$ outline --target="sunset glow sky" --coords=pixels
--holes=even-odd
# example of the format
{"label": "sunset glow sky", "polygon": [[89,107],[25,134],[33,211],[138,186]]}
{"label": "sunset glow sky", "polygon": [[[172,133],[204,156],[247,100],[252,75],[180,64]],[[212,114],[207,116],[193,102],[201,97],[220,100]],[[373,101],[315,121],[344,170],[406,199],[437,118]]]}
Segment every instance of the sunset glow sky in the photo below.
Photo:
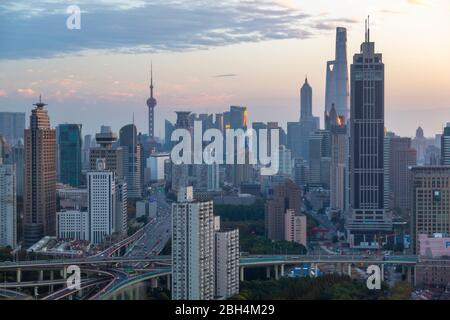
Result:
{"label": "sunset glow sky", "polygon": [[[326,61],[334,58],[335,26],[343,26],[348,28],[348,57],[349,63],[364,38],[364,18],[371,14],[371,36],[386,65],[386,128],[404,136],[412,136],[420,124],[428,137],[440,132],[444,124],[450,120],[450,0],[259,0],[237,1],[142,0],[63,1],[49,0],[42,1],[4,1],[0,5],[0,111],[30,111],[40,92],[48,105],[52,126],[62,123],[83,123],[83,134],[98,132],[102,124],[111,125],[115,131],[132,120],[133,112],[138,130],[146,132],[147,108],[145,102],[149,94],[150,61],[153,61],[156,99],[156,135],[163,135],[164,119],[175,120],[175,110],[191,110],[198,113],[222,112],[232,105],[248,106],[249,121],[278,121],[284,125],[299,118],[299,89],[306,75],[313,88],[313,113],[322,117],[324,108],[325,78]],[[81,9],[81,30],[67,30],[66,25],[68,4],[77,4]]]}

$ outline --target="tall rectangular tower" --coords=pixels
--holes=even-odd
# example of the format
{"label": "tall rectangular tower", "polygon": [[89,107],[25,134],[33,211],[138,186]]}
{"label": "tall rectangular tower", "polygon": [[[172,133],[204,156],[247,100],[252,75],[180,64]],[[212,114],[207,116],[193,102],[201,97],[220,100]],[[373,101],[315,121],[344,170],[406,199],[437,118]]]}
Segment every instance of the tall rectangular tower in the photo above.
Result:
{"label": "tall rectangular tower", "polygon": [[215,280],[214,263],[214,228],[213,205],[213,201],[199,202],[193,200],[193,191],[192,187],[184,187],[179,189],[178,194],[178,201],[172,204],[172,273],[173,277],[172,284],[172,300],[210,300],[214,298],[215,290],[214,284]]}
{"label": "tall rectangular tower", "polygon": [[61,124],[59,127],[59,135],[58,139],[59,149],[59,154],[60,182],[76,187],[78,187],[81,183],[82,157],[82,147],[81,124]]}
{"label": "tall rectangular tower", "polygon": [[40,240],[44,236],[56,236],[56,131],[50,128],[50,121],[47,112],[44,108],[45,104],[40,100],[32,111],[30,118],[30,128],[25,130],[25,140],[24,195],[24,236],[25,246],[28,247]]}
{"label": "tall rectangular tower", "polygon": [[16,191],[16,176],[15,165],[3,164],[0,157],[0,247],[5,246],[10,246],[15,249],[17,241],[17,214]]}
{"label": "tall rectangular tower", "polygon": [[352,245],[358,247],[379,247],[381,235],[393,227],[384,209],[384,66],[381,53],[375,53],[375,43],[370,41],[370,30],[366,27],[366,40],[361,46],[361,52],[354,55],[351,67],[351,105],[350,128],[350,214],[347,218],[347,227],[349,231],[349,240]]}

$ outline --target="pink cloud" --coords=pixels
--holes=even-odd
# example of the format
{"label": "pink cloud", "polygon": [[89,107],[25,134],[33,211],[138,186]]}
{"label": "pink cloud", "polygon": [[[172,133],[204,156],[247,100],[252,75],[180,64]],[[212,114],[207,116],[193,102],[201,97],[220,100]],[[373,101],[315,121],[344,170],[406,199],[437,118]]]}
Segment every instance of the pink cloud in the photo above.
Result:
{"label": "pink cloud", "polygon": [[7,96],[7,92],[4,90],[0,89],[0,97],[4,97]]}
{"label": "pink cloud", "polygon": [[36,96],[39,94],[36,91],[30,88],[20,88],[16,90],[17,93],[23,96]]}

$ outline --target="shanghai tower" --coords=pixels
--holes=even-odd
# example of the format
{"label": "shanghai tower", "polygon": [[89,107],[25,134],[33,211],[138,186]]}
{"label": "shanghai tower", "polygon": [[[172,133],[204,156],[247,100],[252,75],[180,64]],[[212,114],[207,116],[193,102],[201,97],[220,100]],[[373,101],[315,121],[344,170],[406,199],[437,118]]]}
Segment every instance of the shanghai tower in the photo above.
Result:
{"label": "shanghai tower", "polygon": [[347,122],[349,118],[349,88],[347,54],[347,50],[346,46],[347,42],[347,30],[342,27],[336,27],[336,37],[335,60],[327,62],[326,81],[325,113],[328,114],[331,110],[334,103],[334,105],[338,116],[344,116]]}

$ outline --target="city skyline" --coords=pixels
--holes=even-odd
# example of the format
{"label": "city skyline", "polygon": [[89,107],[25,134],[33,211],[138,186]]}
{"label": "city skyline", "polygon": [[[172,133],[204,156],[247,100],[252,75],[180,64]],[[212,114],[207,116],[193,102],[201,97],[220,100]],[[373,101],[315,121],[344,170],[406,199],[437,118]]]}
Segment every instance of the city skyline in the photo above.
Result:
{"label": "city skyline", "polygon": [[[97,133],[101,125],[110,125],[116,133],[124,125],[132,122],[131,113],[135,114],[137,130],[145,134],[148,130],[146,100],[149,95],[150,60],[153,60],[155,97],[158,101],[155,136],[164,136],[163,119],[174,120],[176,110],[190,110],[197,113],[215,113],[233,105],[245,105],[248,109],[250,122],[276,120],[285,128],[288,120],[299,116],[299,89],[306,75],[313,89],[313,113],[322,117],[325,104],[325,63],[334,57],[335,26],[347,27],[347,59],[358,50],[358,43],[363,37],[365,15],[371,14],[371,30],[384,54],[384,59],[390,66],[386,73],[386,128],[400,135],[412,137],[418,125],[423,128],[427,137],[442,131],[446,118],[450,117],[450,94],[445,90],[450,84],[450,64],[445,60],[450,48],[441,43],[449,22],[442,16],[449,5],[444,1],[422,1],[420,5],[407,0],[393,2],[377,1],[376,6],[371,0],[350,8],[344,5],[340,8],[325,0],[318,4],[283,1],[257,3],[235,1],[223,5],[224,16],[243,6],[261,10],[275,22],[271,25],[256,13],[249,16],[251,26],[245,24],[248,33],[257,32],[262,36],[253,38],[236,35],[239,17],[229,23],[233,37],[218,36],[222,41],[206,41],[204,46],[195,33],[188,33],[191,46],[171,40],[167,34],[151,37],[149,44],[157,47],[158,41],[166,40],[178,48],[130,50],[132,54],[123,52],[115,37],[105,41],[103,49],[94,47],[91,42],[75,44],[67,51],[67,40],[62,39],[62,48],[48,47],[45,39],[36,38],[32,43],[36,48],[25,53],[19,49],[28,36],[20,27],[15,35],[5,37],[5,51],[0,56],[0,100],[1,109],[31,113],[31,106],[41,92],[48,105],[53,127],[61,123],[83,123],[83,135]],[[81,2],[82,20],[81,30],[67,30],[62,23],[60,37],[70,37],[77,32],[84,42],[82,32],[90,32],[90,15],[101,11],[128,14],[141,11],[153,14],[146,2],[137,1],[126,7],[122,1],[106,2],[99,6]],[[34,23],[39,20],[42,24],[42,31],[56,23],[50,18],[59,15],[68,16],[60,6],[52,4],[54,11],[44,14],[50,17],[48,22],[43,21],[41,8],[45,8],[45,1],[39,4],[33,9],[20,1],[2,5],[3,12]],[[127,32],[137,32],[136,39],[146,41],[139,32],[153,26],[153,22],[135,30],[133,24],[127,28]],[[185,20],[188,8],[197,6],[199,2],[187,2],[177,10]],[[156,3],[151,7],[172,15],[173,6]],[[199,28],[204,31],[217,30],[217,26],[211,26],[205,21]],[[273,118],[271,111],[275,105],[283,110]],[[6,18],[0,23],[6,27],[13,27],[13,22]],[[205,10],[213,11],[218,8],[206,1]],[[329,14],[317,12],[328,3]],[[402,54],[407,49],[412,60],[403,58]],[[414,20],[428,22],[423,25],[413,24]],[[131,42],[133,49],[140,44]]]}

